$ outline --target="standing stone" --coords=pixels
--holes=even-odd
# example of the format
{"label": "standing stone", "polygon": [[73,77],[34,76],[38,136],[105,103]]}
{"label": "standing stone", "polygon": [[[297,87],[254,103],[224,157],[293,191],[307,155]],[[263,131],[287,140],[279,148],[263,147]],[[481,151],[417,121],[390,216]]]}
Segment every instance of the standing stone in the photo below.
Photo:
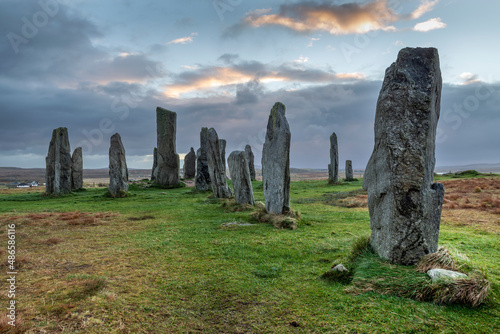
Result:
{"label": "standing stone", "polygon": [[254,155],[253,153],[250,145],[246,145],[245,147],[245,151],[247,155],[247,159],[249,166],[250,176],[252,181],[255,181],[256,179],[256,175],[254,163]]}
{"label": "standing stone", "polygon": [[196,171],[196,154],[194,151],[193,147],[191,147],[190,152],[185,156],[184,161],[183,170],[184,178],[187,179],[191,179],[195,177]]}
{"label": "standing stone", "polygon": [[112,197],[125,197],[128,190],[128,172],[125,155],[125,150],[122,143],[120,135],[116,133],[110,138],[109,161],[109,169],[110,183],[108,189],[109,192]]}
{"label": "standing stone", "polygon": [[197,151],[197,167],[195,181],[195,188],[200,191],[206,191],[211,189],[211,183],[210,174],[208,169],[207,148],[208,132],[208,128],[202,127],[200,134],[200,147]]}
{"label": "standing stone", "polygon": [[155,146],[153,153],[153,164],[151,177],[151,181],[155,181],[156,179],[157,174],[158,170],[157,171],[158,163],[158,156],[157,149]]}
{"label": "standing stone", "polygon": [[290,212],[290,174],[289,159],[291,138],[291,134],[287,120],[285,116],[285,105],[277,101],[271,110],[267,126],[267,131],[262,154],[262,165],[263,183],[266,211],[269,213],[281,214]]}
{"label": "standing stone", "polygon": [[427,254],[437,252],[441,211],[444,194],[443,184],[433,183],[433,174],[435,163],[435,145],[436,129],[440,111],[440,102],[442,81],[440,72],[438,51],[434,48],[404,48],[399,52],[398,59],[386,71],[384,80],[377,104],[375,120],[375,148],[367,165],[363,181],[363,188],[368,191],[368,200],[372,231],[370,243],[374,250],[383,258],[399,264],[410,265],[414,264]]}
{"label": "standing stone", "polygon": [[253,188],[252,186],[249,165],[247,158],[247,151],[234,151],[229,155],[228,160],[229,170],[235,194],[235,199],[238,204],[247,204],[254,205],[254,201]]}
{"label": "standing stone", "polygon": [[220,142],[217,134],[214,128],[209,128],[207,135],[207,152],[208,168],[210,176],[211,184],[214,197],[219,198],[230,198],[232,194],[231,190],[227,184],[227,179],[225,173],[225,168],[223,168],[220,149]]}
{"label": "standing stone", "polygon": [[79,147],[74,150],[72,157],[72,190],[76,190],[84,188],[83,187],[83,166],[82,147]]}
{"label": "standing stone", "polygon": [[226,146],[227,143],[225,139],[219,139],[220,147],[221,159],[223,170],[224,175],[226,175],[226,156],[225,152]]}
{"label": "standing stone", "polygon": [[176,121],[177,115],[176,113],[160,107],[157,107],[156,111],[157,119],[157,153],[158,163],[156,179],[157,184],[168,187],[180,184],[179,172],[180,168],[180,161],[179,156],[176,152]]}
{"label": "standing stone", "polygon": [[54,130],[53,131],[51,140],[49,146],[48,154],[46,158],[46,173],[45,177],[46,181],[46,193],[56,195],[67,194],[71,192],[72,186],[71,176],[72,162],[67,128],[61,127]]}
{"label": "standing stone", "polygon": [[350,181],[354,179],[353,174],[352,161],[350,160],[346,160],[345,170],[346,178],[344,178],[348,181]]}
{"label": "standing stone", "polygon": [[330,184],[339,182],[338,181],[338,171],[339,167],[338,148],[337,136],[335,132],[334,131],[330,137],[330,163],[328,166],[329,178],[329,182]]}

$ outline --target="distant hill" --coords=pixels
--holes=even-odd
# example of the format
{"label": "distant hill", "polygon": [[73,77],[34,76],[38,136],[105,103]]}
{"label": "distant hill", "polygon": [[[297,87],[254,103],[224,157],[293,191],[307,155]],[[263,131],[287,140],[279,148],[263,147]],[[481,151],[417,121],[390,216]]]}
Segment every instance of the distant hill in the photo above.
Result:
{"label": "distant hill", "polygon": [[[28,168],[6,167],[0,167],[0,184],[5,184],[15,182],[26,182],[37,181],[41,183],[45,182],[45,168]],[[434,169],[438,173],[455,172],[469,170],[474,170],[485,173],[500,173],[500,162],[493,164],[475,164],[456,166],[439,166]],[[291,167],[290,172],[293,180],[315,179],[328,178],[328,173],[327,169],[295,168]],[[104,179],[109,177],[107,168],[99,169],[84,169],[84,179]],[[139,169],[129,168],[129,179],[135,179],[146,178],[151,175],[151,169]],[[354,169],[355,177],[362,177],[364,170],[358,169]],[[261,176],[261,167],[256,165],[256,170],[259,180]],[[341,168],[339,177],[343,177],[343,171]]]}
{"label": "distant hill", "polygon": [[475,164],[456,166],[439,166],[435,168],[435,172],[439,173],[454,172],[469,170],[475,170],[479,172],[487,173],[491,172],[492,173],[500,173],[500,163],[495,163],[491,164]]}
{"label": "distant hill", "polygon": [[[41,183],[45,182],[45,168],[27,168],[29,169],[13,167],[0,167],[0,183],[3,184],[15,182],[37,181]],[[83,175],[85,179],[94,179],[109,178],[109,172],[107,168],[101,169],[84,169]],[[129,179],[150,177],[151,169],[129,169]]]}

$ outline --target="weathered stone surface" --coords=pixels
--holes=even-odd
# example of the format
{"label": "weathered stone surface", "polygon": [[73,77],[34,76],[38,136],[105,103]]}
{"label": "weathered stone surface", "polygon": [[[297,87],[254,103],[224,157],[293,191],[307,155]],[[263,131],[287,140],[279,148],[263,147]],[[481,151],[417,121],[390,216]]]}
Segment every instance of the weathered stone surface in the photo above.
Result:
{"label": "weathered stone surface", "polygon": [[219,139],[220,146],[221,160],[223,168],[223,172],[225,176],[226,174],[226,155],[225,151],[227,142],[226,141],[225,139]]}
{"label": "weathered stone surface", "polygon": [[190,179],[195,177],[196,173],[196,154],[193,147],[191,147],[190,152],[185,156],[184,161],[183,170],[183,174],[185,179]]}
{"label": "weathered stone surface", "polygon": [[346,180],[352,180],[354,179],[353,174],[352,161],[350,160],[346,160],[345,170],[346,176]]}
{"label": "weathered stone surface", "polygon": [[156,108],[157,121],[157,154],[158,162],[157,173],[155,182],[160,185],[168,187],[178,185],[180,182],[179,174],[180,166],[180,161],[179,156],[176,152],[176,122],[177,114],[169,110],[159,107]]}
{"label": "weathered stone surface", "polygon": [[436,268],[438,269],[431,269],[427,271],[427,275],[431,278],[433,283],[436,283],[440,281],[447,280],[453,280],[462,278],[466,278],[468,277],[466,274],[454,271],[453,271],[442,269]]}
{"label": "weathered stone surface", "polygon": [[330,164],[328,165],[329,179],[329,183],[334,183],[338,182],[338,171],[339,167],[338,148],[337,136],[335,132],[330,136]]}
{"label": "weathered stone surface", "polygon": [[108,189],[111,196],[116,197],[121,197],[125,195],[128,190],[128,172],[125,155],[125,150],[122,143],[120,135],[116,133],[110,138],[109,161],[109,169],[110,183]]}
{"label": "weathered stone surface", "polygon": [[250,172],[249,166],[247,158],[247,152],[243,151],[233,151],[228,158],[228,162],[230,175],[235,195],[235,199],[238,204],[247,204],[254,205],[254,200],[253,189],[251,181]]}
{"label": "weathered stone surface", "polygon": [[343,264],[339,264],[337,265],[331,269],[331,271],[344,272],[348,272],[348,270]]}
{"label": "weathered stone surface", "polygon": [[370,243],[374,250],[382,257],[396,263],[408,265],[414,264],[425,255],[437,251],[441,212],[444,193],[443,184],[433,183],[433,174],[435,162],[435,143],[436,129],[440,111],[440,102],[442,82],[437,49],[431,48],[405,48],[400,51],[396,62],[387,69],[377,104],[375,120],[375,148],[367,165],[363,181],[363,188],[368,191],[368,200],[372,231]]}
{"label": "weathered stone surface", "polygon": [[200,132],[200,147],[197,151],[197,168],[195,180],[195,188],[200,191],[206,191],[211,189],[211,183],[210,174],[208,169],[207,148],[208,132],[208,128],[203,127]]}
{"label": "weathered stone surface", "polygon": [[256,179],[256,175],[254,161],[254,155],[253,153],[250,145],[246,145],[245,147],[245,151],[247,155],[247,159],[249,166],[250,176],[252,181],[255,181]]}
{"label": "weathered stone surface", "polygon": [[53,131],[51,140],[49,145],[48,154],[46,158],[46,173],[45,177],[46,181],[46,193],[58,195],[70,193],[72,188],[71,174],[72,166],[72,162],[67,128],[61,127],[54,130]]}
{"label": "weathered stone surface", "polygon": [[281,103],[277,101],[271,110],[267,126],[267,131],[262,154],[262,166],[263,182],[266,211],[269,213],[281,214],[290,212],[290,172],[289,161],[291,134],[288,122],[285,116],[285,106]]}
{"label": "weathered stone surface", "polygon": [[82,147],[79,147],[74,150],[72,157],[72,188],[73,190],[77,190],[83,188],[83,166]]}
{"label": "weathered stone surface", "polygon": [[223,168],[222,163],[220,148],[220,142],[217,134],[214,128],[209,128],[207,135],[207,152],[208,170],[210,175],[211,185],[214,197],[219,198],[229,198],[233,195],[227,183],[227,179],[225,173],[225,168]]}
{"label": "weathered stone surface", "polygon": [[156,180],[156,176],[158,171],[158,164],[157,149],[155,146],[153,153],[153,165],[152,169],[151,180],[154,181]]}

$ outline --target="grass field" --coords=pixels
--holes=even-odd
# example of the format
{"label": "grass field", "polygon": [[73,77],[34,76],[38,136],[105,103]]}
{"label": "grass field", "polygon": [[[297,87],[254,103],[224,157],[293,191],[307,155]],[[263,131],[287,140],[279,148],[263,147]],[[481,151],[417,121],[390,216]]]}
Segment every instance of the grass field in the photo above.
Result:
{"label": "grass field", "polygon": [[[356,286],[357,275],[350,284],[333,283],[320,277],[334,264],[347,257],[355,240],[370,234],[368,213],[360,181],[329,186],[324,180],[291,182],[291,207],[301,212],[302,219],[297,230],[280,230],[251,220],[249,211],[232,211],[206,193],[193,192],[191,187],[166,190],[131,186],[129,198],[115,199],[102,197],[106,189],[95,188],[58,198],[42,196],[38,190],[4,190],[0,192],[0,252],[3,272],[7,273],[7,224],[16,223],[16,265],[18,269],[16,292],[17,318],[16,331],[32,333],[380,333],[492,333],[500,331],[500,225],[498,179],[470,179],[470,186],[445,177],[445,183],[450,182],[451,194],[464,194],[446,198],[439,243],[468,257],[470,262],[484,272],[493,287],[484,305],[474,308],[458,305],[440,305],[415,300]],[[413,275],[414,268],[389,265],[369,255],[364,264],[370,267],[383,266],[392,270],[380,271],[381,279],[398,281],[400,274]],[[255,200],[264,201],[261,182],[254,182]],[[5,310],[0,319],[0,330],[9,331]],[[7,307],[7,296],[2,293],[2,311]],[[235,222],[255,224],[250,226],[224,225]]]}

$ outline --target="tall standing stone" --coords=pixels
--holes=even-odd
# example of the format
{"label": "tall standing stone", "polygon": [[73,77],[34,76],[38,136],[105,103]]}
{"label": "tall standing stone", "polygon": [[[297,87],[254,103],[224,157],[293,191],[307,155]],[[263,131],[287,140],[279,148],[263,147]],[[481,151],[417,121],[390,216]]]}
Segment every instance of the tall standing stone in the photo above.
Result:
{"label": "tall standing stone", "polygon": [[345,171],[346,177],[344,178],[348,181],[353,180],[354,178],[353,174],[352,161],[350,160],[346,160]]}
{"label": "tall standing stone", "polygon": [[156,111],[157,121],[157,153],[158,163],[156,179],[156,183],[162,186],[177,186],[180,182],[179,174],[180,166],[180,161],[179,156],[176,152],[176,123],[177,115],[176,113],[160,107],[157,107]]}
{"label": "tall standing stone", "polygon": [[121,197],[125,196],[128,190],[128,172],[125,155],[125,150],[122,143],[120,135],[116,133],[110,138],[109,161],[109,169],[110,183],[108,189],[109,192],[112,197]]}
{"label": "tall standing stone", "polygon": [[72,188],[71,174],[72,166],[72,162],[67,128],[61,127],[54,130],[53,131],[51,140],[49,145],[48,154],[46,158],[46,173],[45,177],[46,181],[46,193],[51,194],[58,195],[70,193]]}
{"label": "tall standing stone", "polygon": [[193,147],[191,147],[190,152],[185,156],[184,161],[183,170],[183,174],[185,179],[190,179],[195,177],[196,171],[196,154],[194,151]]}
{"label": "tall standing stone", "polygon": [[256,179],[256,175],[254,163],[254,155],[253,153],[250,145],[246,145],[245,147],[245,151],[247,155],[247,159],[249,166],[250,176],[252,181],[255,181]]}
{"label": "tall standing stone", "polygon": [[230,175],[234,190],[235,195],[235,199],[238,204],[247,204],[254,205],[254,199],[253,190],[250,173],[249,165],[247,157],[247,152],[243,151],[233,151],[228,158],[228,163]]}
{"label": "tall standing stone", "polygon": [[367,165],[363,181],[363,188],[368,190],[368,200],[372,231],[370,243],[374,250],[382,257],[396,263],[407,265],[414,264],[427,254],[437,252],[441,211],[444,194],[443,184],[433,183],[433,174],[435,163],[435,147],[436,129],[440,111],[440,100],[442,83],[438,52],[435,48],[404,48],[399,52],[397,60],[387,69],[378,100],[375,121],[375,148]]}
{"label": "tall standing stone", "polygon": [[156,179],[157,174],[158,170],[157,171],[158,166],[158,162],[157,149],[155,146],[153,153],[153,164],[151,177],[151,181],[155,181]]}
{"label": "tall standing stone", "polygon": [[291,134],[288,122],[285,116],[285,105],[277,101],[271,110],[267,126],[267,131],[262,154],[262,165],[263,183],[266,211],[269,213],[281,214],[290,212],[290,174],[289,159],[291,138]]}
{"label": "tall standing stone", "polygon": [[221,160],[223,168],[223,172],[225,176],[226,174],[226,151],[225,153],[227,143],[225,139],[219,139],[220,146]]}
{"label": "tall standing stone", "polygon": [[233,195],[227,183],[227,179],[225,173],[225,168],[223,168],[220,149],[220,142],[217,134],[214,128],[209,128],[207,135],[207,152],[208,168],[210,176],[211,184],[214,197],[219,198],[229,198]]}
{"label": "tall standing stone", "polygon": [[82,147],[79,147],[74,150],[72,157],[72,189],[75,190],[82,189],[83,187],[83,166]]}
{"label": "tall standing stone", "polygon": [[208,132],[208,128],[203,127],[200,132],[200,147],[197,151],[197,157],[195,183],[195,188],[200,191],[206,191],[211,189],[211,183],[210,174],[208,169],[207,148]]}
{"label": "tall standing stone", "polygon": [[334,131],[330,137],[330,164],[328,165],[329,179],[329,183],[334,183],[338,182],[339,159],[338,156],[338,147],[337,136],[335,132]]}

